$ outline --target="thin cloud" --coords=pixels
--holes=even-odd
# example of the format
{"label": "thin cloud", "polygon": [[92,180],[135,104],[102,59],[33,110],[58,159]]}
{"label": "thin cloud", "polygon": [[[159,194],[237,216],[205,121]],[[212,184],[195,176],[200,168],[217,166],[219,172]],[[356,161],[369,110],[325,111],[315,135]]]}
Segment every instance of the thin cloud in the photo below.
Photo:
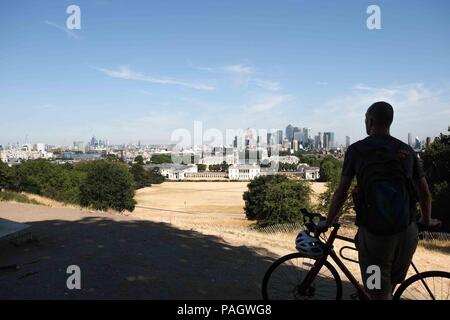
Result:
{"label": "thin cloud", "polygon": [[281,87],[280,83],[276,81],[260,78],[256,69],[250,66],[243,64],[233,64],[217,67],[204,66],[196,65],[189,63],[189,67],[196,70],[214,73],[221,73],[230,74],[233,78],[236,85],[245,87],[249,85],[253,85],[269,91],[279,91]]}
{"label": "thin cloud", "polygon": [[325,81],[316,81],[315,84],[321,86],[327,86],[329,83]]}
{"label": "thin cloud", "polygon": [[72,31],[51,21],[46,20],[44,23],[59,30],[64,32],[70,37],[78,40],[82,38],[76,34]]}
{"label": "thin cloud", "polygon": [[198,66],[191,63],[189,63],[189,67],[193,69],[202,71],[213,72],[215,69],[211,67],[202,66]]}
{"label": "thin cloud", "polygon": [[252,69],[251,67],[241,64],[232,64],[234,65],[230,65],[223,67],[223,71],[224,70],[228,72],[231,73],[238,75],[250,75],[254,73],[253,67]]}
{"label": "thin cloud", "polygon": [[222,70],[233,75],[236,79],[236,83],[242,86],[253,85],[269,91],[280,91],[281,87],[280,83],[272,80],[265,79],[259,78],[259,73],[254,68],[247,65],[241,64],[233,64],[222,67]]}
{"label": "thin cloud", "polygon": [[292,95],[269,95],[257,102],[249,105],[244,106],[244,112],[247,113],[259,113],[269,111],[279,106],[284,103],[288,102],[292,99]]}
{"label": "thin cloud", "polygon": [[200,90],[204,90],[211,91],[217,89],[213,86],[182,81],[176,79],[168,78],[158,78],[133,71],[127,66],[121,66],[115,69],[97,68],[94,69],[98,70],[107,75],[114,78],[118,78],[128,80],[142,81],[166,85],[174,85]]}
{"label": "thin cloud", "polygon": [[264,89],[272,91],[277,91],[281,89],[280,83],[279,83],[275,81],[259,79],[260,78],[256,78],[252,80],[255,85]]}

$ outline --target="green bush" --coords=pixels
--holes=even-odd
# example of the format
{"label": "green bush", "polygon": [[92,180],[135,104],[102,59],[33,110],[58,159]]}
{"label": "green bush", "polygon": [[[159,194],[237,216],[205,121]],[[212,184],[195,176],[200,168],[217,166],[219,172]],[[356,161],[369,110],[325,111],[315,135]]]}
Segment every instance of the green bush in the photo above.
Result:
{"label": "green bush", "polygon": [[332,181],[337,181],[340,177],[342,169],[343,163],[343,162],[331,156],[327,156],[321,161],[320,166],[320,180],[325,182]]}
{"label": "green bush", "polygon": [[[323,193],[319,195],[319,203],[315,209],[323,214],[327,214],[330,205],[334,194],[340,182],[343,164],[343,162],[331,156],[327,156],[320,162],[320,180],[326,182],[327,190]],[[345,213],[351,213],[354,206],[352,198],[349,196],[344,203],[342,207],[341,211]],[[350,191],[356,184],[356,179],[354,179],[351,186]]]}
{"label": "green bush", "polygon": [[157,164],[168,163],[172,163],[172,159],[170,154],[160,154],[156,155],[152,155],[151,160],[150,158],[151,163]]}
{"label": "green bush", "polygon": [[100,210],[114,209],[120,212],[126,210],[133,211],[136,203],[134,199],[135,189],[135,185],[133,177],[126,166],[122,164],[105,161],[92,161],[84,164],[82,169],[86,171],[86,178],[83,182],[80,188],[80,205]]}
{"label": "green bush", "polygon": [[9,168],[4,164],[0,163],[0,181],[3,187],[12,191],[32,193],[66,203],[70,203],[102,210],[113,209],[119,211],[128,210],[132,211],[135,205],[134,196],[134,189],[135,183],[132,175],[125,164],[102,160],[98,161],[84,162],[75,165],[67,164],[58,164],[43,160],[30,160]]}
{"label": "green bush", "polygon": [[150,172],[146,171],[143,166],[143,165],[138,162],[138,163],[133,164],[130,169],[130,173],[131,173],[134,179],[135,183],[135,188],[138,189],[151,186],[150,177]]}
{"label": "green bush", "polygon": [[0,160],[0,189],[2,188],[6,188],[9,184],[9,167],[4,163]]}
{"label": "green bush", "polygon": [[160,168],[154,168],[148,171],[149,182],[152,184],[160,184],[164,182],[165,180],[165,178],[161,173],[159,169]]}
{"label": "green bush", "polygon": [[139,155],[135,157],[134,162],[138,164],[142,165],[144,164],[144,160],[142,156],[140,155]]}
{"label": "green bush", "polygon": [[310,198],[311,190],[308,182],[301,180],[289,180],[286,176],[276,175],[270,176],[260,176],[251,181],[248,185],[248,189],[243,196],[245,203],[244,209],[248,220],[256,220],[258,226],[264,226],[282,223],[287,223],[302,222],[301,208],[310,208]]}
{"label": "green bush", "polygon": [[422,156],[427,179],[433,199],[432,208],[432,216],[441,220],[444,222],[444,229],[448,231],[450,230],[450,160],[450,134],[442,134],[431,143]]}
{"label": "green bush", "polygon": [[79,203],[79,188],[85,177],[84,173],[76,170],[70,165],[60,165],[49,162],[45,160],[30,160],[14,166],[9,169],[9,181],[6,187],[17,192],[28,192],[43,196],[67,203]]}

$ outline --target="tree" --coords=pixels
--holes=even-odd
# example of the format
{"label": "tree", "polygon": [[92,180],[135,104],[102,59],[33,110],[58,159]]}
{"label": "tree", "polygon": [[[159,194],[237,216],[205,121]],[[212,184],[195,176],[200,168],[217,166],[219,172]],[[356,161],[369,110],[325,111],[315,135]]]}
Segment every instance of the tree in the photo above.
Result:
{"label": "tree", "polygon": [[332,181],[336,182],[338,180],[341,173],[342,167],[342,161],[338,160],[331,156],[327,156],[321,161],[320,166],[320,180],[325,182]]}
{"label": "tree", "polygon": [[251,181],[248,185],[248,189],[243,196],[245,203],[244,209],[248,220],[256,220],[258,226],[264,226],[282,223],[290,223],[302,221],[302,216],[300,208],[310,208],[310,195],[311,191],[309,183],[303,180],[289,180],[286,176],[276,175],[270,176],[260,176]]}
{"label": "tree", "polygon": [[[319,203],[316,209],[323,214],[327,213],[332,200],[332,198],[340,182],[341,175],[343,163],[339,160],[331,156],[327,156],[320,162],[320,180],[326,182],[326,191],[319,195]],[[349,196],[344,203],[341,210],[342,212],[347,213],[351,212],[354,206],[352,198]],[[354,179],[350,188],[351,190],[356,185],[356,181]]]}
{"label": "tree", "polygon": [[0,190],[7,187],[9,183],[9,178],[8,169],[9,169],[8,165],[4,163],[0,160]]}
{"label": "tree", "polygon": [[444,222],[443,229],[448,231],[450,228],[450,213],[448,208],[450,207],[450,134],[445,134],[441,133],[425,150],[424,154],[422,155],[423,163],[433,200],[432,206],[433,210],[432,215]]}
{"label": "tree", "polygon": [[220,166],[220,171],[224,172],[228,172],[229,164],[226,163],[228,162],[223,161],[221,165]]}
{"label": "tree", "polygon": [[160,168],[153,168],[148,171],[149,177],[149,182],[152,184],[160,184],[164,182],[165,180],[165,178],[161,173],[159,169]]}
{"label": "tree", "polygon": [[287,176],[277,175],[272,175],[268,176],[260,176],[250,181],[251,182],[247,185],[248,191],[245,191],[243,195],[243,199],[245,202],[245,206],[244,208],[247,219],[252,220],[256,220],[259,213],[263,205],[267,190],[267,185],[271,183],[279,183],[287,180]]}
{"label": "tree", "polygon": [[74,169],[73,165],[59,165],[42,159],[26,161],[18,165],[12,167],[10,171],[8,188],[15,191],[21,192],[23,191],[40,195],[67,203],[79,203],[79,188],[82,182],[85,177],[85,173]]}
{"label": "tree", "polygon": [[206,165],[204,164],[197,164],[198,171],[200,172],[204,172],[206,169]]}
{"label": "tree", "polygon": [[80,205],[99,210],[113,209],[121,212],[125,210],[133,211],[135,207],[134,193],[135,194],[133,177],[127,168],[126,165],[104,161],[91,161],[85,167],[87,176],[80,188]]}
{"label": "tree", "polygon": [[134,162],[140,165],[144,165],[144,160],[142,156],[140,155],[139,155],[135,157]]}
{"label": "tree", "polygon": [[152,155],[150,162],[156,164],[168,163],[172,163],[172,160],[171,155],[165,154],[158,154],[156,155]]}
{"label": "tree", "polygon": [[[138,162],[134,164],[130,167],[130,172],[133,176],[135,183],[135,188],[138,189],[151,186],[150,177],[150,176],[149,172],[144,169],[143,164]],[[143,159],[142,162],[143,163]]]}
{"label": "tree", "polygon": [[108,161],[118,162],[122,162],[123,160],[124,159],[119,158],[114,154],[105,154],[101,156],[103,157],[102,158]]}

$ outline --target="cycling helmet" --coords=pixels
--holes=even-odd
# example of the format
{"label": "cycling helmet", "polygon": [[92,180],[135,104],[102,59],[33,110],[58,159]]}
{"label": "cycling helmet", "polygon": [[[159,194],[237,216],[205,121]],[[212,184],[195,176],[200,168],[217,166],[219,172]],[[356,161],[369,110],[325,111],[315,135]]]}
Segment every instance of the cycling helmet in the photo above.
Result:
{"label": "cycling helmet", "polygon": [[323,255],[323,249],[321,244],[319,240],[318,239],[311,236],[304,230],[303,230],[297,235],[295,243],[296,245],[296,249],[303,254],[308,257],[315,258],[317,258]]}

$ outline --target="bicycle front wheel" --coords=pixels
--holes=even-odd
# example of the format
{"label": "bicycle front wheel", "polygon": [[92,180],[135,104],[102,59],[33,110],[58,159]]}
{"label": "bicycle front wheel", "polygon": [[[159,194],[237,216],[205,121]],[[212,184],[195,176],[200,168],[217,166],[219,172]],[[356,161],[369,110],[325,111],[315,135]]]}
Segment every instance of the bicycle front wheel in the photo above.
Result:
{"label": "bicycle front wheel", "polygon": [[316,276],[308,287],[301,289],[301,284],[305,277],[312,268],[316,260],[305,257],[300,253],[292,253],[281,258],[273,263],[265,274],[262,285],[262,291],[263,299],[268,300],[340,300],[342,297],[342,283],[339,275],[335,268],[326,260]]}
{"label": "bicycle front wheel", "polygon": [[412,276],[404,281],[395,292],[393,299],[396,300],[450,300],[450,273],[442,271],[427,271]]}

